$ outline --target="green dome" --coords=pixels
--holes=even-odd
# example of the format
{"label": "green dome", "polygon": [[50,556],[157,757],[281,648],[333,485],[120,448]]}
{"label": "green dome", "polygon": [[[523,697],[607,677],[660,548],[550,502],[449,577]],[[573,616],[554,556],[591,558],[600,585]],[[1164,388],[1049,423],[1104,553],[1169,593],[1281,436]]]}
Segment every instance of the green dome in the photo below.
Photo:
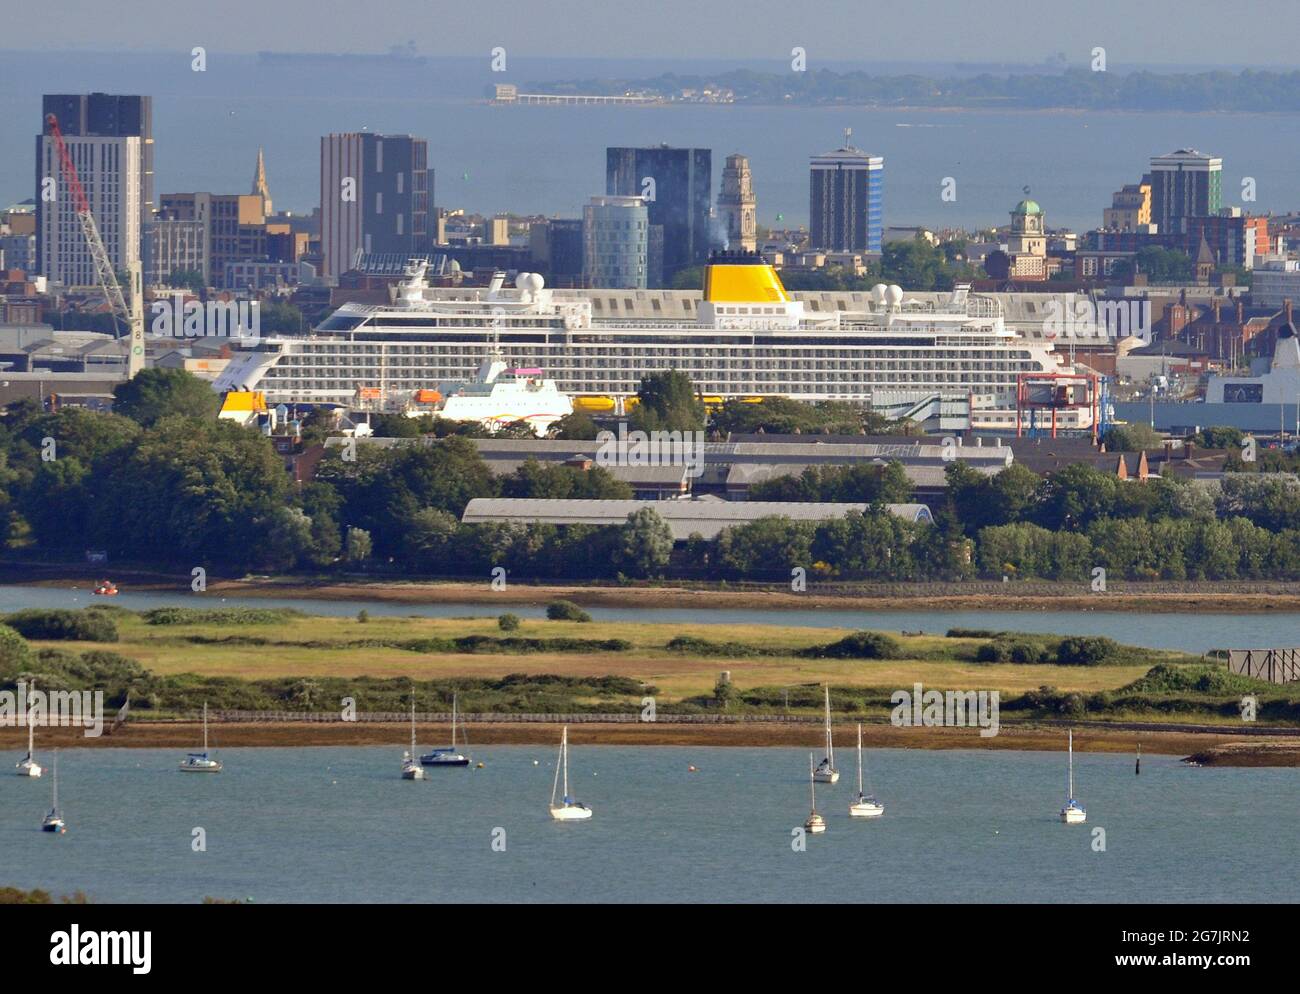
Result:
{"label": "green dome", "polygon": [[1012,214],[1025,215],[1033,214],[1037,215],[1043,213],[1042,209],[1035,201],[1026,199],[1019,202],[1013,210]]}

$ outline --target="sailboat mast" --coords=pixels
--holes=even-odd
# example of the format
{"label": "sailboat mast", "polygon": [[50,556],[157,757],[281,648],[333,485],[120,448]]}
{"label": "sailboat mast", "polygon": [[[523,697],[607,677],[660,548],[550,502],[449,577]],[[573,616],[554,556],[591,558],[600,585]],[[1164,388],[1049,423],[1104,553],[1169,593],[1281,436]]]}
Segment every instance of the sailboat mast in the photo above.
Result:
{"label": "sailboat mast", "polygon": [[862,753],[862,735],[861,724],[857,725],[857,761],[858,783],[858,792],[861,797],[863,791],[863,776]]}
{"label": "sailboat mast", "polygon": [[810,794],[812,811],[815,811],[815,786],[814,763],[813,755],[810,752]]}
{"label": "sailboat mast", "polygon": [[1072,728],[1069,732],[1069,745],[1068,774],[1068,798],[1073,800],[1073,784],[1072,761]]}
{"label": "sailboat mast", "polygon": [[551,807],[555,806],[556,793],[559,781],[561,764],[563,760],[564,742],[562,738],[562,743],[560,751],[560,755],[557,761],[553,782],[553,786],[551,798]]}
{"label": "sailboat mast", "polygon": [[55,749],[53,767],[53,808],[57,813],[58,803],[58,751]]}
{"label": "sailboat mast", "polygon": [[203,706],[203,750],[206,754],[208,750],[207,711],[206,700]]}
{"label": "sailboat mast", "polygon": [[416,745],[415,712],[415,703],[413,698],[411,706],[411,758],[415,759]]}
{"label": "sailboat mast", "polygon": [[829,695],[829,684],[826,685],[825,692],[825,721],[826,743],[826,754],[830,767],[834,769],[833,747]]}
{"label": "sailboat mast", "polygon": [[562,739],[562,754],[563,776],[563,796],[566,800],[569,796],[567,765],[567,726],[564,727]]}
{"label": "sailboat mast", "polygon": [[456,728],[457,706],[457,696],[454,692],[453,697],[453,703],[451,727],[451,746],[453,751],[456,743]]}

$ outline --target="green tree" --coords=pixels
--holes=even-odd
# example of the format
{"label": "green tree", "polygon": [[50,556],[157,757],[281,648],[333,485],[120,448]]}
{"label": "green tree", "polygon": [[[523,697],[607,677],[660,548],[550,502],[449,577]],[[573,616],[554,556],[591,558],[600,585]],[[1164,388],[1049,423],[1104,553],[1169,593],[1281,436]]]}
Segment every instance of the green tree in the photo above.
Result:
{"label": "green tree", "polygon": [[214,418],[218,412],[220,399],[209,383],[183,370],[164,368],[144,369],[134,377],[114,388],[114,411],[148,427],[165,418],[176,416],[201,419]]}
{"label": "green tree", "polygon": [[639,402],[629,420],[633,428],[644,431],[702,431],[705,424],[705,411],[703,402],[697,397],[691,379],[677,369],[648,375],[642,379],[638,395]]}
{"label": "green tree", "polygon": [[674,542],[670,526],[651,508],[642,508],[629,515],[626,522],[620,529],[617,551],[617,562],[623,570],[642,577],[657,575],[667,566],[670,560]]}
{"label": "green tree", "polygon": [[1145,450],[1159,449],[1164,444],[1164,437],[1149,425],[1141,422],[1136,422],[1130,424],[1112,427],[1106,434],[1103,440],[1108,451],[1119,452],[1135,452]]}
{"label": "green tree", "polygon": [[593,418],[586,411],[576,410],[553,423],[548,433],[548,437],[566,440],[596,440],[599,430]]}
{"label": "green tree", "polygon": [[370,535],[366,530],[355,527],[348,527],[344,547],[344,557],[350,564],[362,564],[372,556],[372,544]]}
{"label": "green tree", "polygon": [[157,421],[140,435],[133,449],[96,481],[95,519],[91,529],[98,543],[120,555],[158,557],[168,562],[256,564],[275,510],[287,503],[289,481],[283,463],[267,437],[225,421],[170,417]]}
{"label": "green tree", "polygon": [[310,557],[315,547],[312,525],[312,521],[300,507],[279,507],[272,513],[267,530],[266,540],[261,549],[262,563],[272,570],[289,570]]}
{"label": "green tree", "polygon": [[170,287],[190,291],[195,294],[201,294],[206,287],[206,283],[201,272],[196,270],[177,269],[172,271],[167,279],[167,283]]}

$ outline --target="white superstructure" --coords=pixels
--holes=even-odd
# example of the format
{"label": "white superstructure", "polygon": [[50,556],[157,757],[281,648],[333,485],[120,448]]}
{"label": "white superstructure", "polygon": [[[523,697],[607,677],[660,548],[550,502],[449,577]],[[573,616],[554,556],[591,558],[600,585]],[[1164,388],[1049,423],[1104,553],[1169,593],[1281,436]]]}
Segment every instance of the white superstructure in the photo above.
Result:
{"label": "white superstructure", "polygon": [[[345,304],[306,336],[271,336],[230,362],[216,384],[217,390],[254,389],[264,391],[269,403],[316,402],[350,403],[363,388],[393,409],[404,409],[417,391],[445,381],[467,379],[487,351],[500,350],[522,366],[545,369],[560,391],[572,395],[624,398],[635,394],[644,375],[676,368],[690,377],[703,395],[722,397],[782,396],[800,400],[887,401],[895,409],[904,401],[963,397],[995,427],[1013,427],[1017,374],[1070,372],[1049,342],[1027,341],[1005,326],[999,301],[959,287],[949,295],[910,295],[898,287],[879,285],[852,310],[840,299],[829,309],[788,294],[772,269],[754,256],[720,258],[707,267],[703,297],[678,291],[551,290],[537,274],[521,273],[510,290],[499,273],[487,289],[430,289],[422,260],[409,266],[389,305]],[[1087,417],[1087,411],[1070,411],[1068,417]]]}

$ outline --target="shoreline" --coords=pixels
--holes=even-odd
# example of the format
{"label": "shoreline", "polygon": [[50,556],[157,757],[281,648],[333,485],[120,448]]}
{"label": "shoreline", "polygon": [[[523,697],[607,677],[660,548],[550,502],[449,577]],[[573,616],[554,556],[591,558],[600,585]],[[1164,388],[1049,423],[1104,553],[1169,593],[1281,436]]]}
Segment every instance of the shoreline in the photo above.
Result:
{"label": "shoreline", "polygon": [[[1213,732],[1155,731],[1075,725],[1073,730],[1077,751],[1134,755],[1139,744],[1144,754],[1188,758],[1202,765],[1242,767],[1300,767],[1300,739]],[[820,727],[812,724],[757,721],[731,724],[582,722],[570,725],[569,738],[574,745],[632,746],[805,747],[821,739]],[[258,747],[389,746],[399,750],[409,736],[409,724],[370,722],[348,723],[341,722],[218,722],[209,726],[213,749]],[[981,738],[977,728],[904,728],[879,723],[863,725],[863,747],[932,750],[975,749],[1009,751],[1062,751],[1063,729],[1044,726],[1003,726],[995,737]],[[188,721],[129,722],[113,734],[90,739],[74,728],[42,728],[38,753],[54,748],[158,748],[193,749],[201,738],[201,723]],[[473,722],[468,725],[474,743],[468,749],[504,745],[554,746],[561,724],[540,722]],[[23,751],[27,743],[24,729],[0,727],[0,751]],[[440,742],[450,731],[445,723],[420,723],[416,735],[426,743]],[[834,732],[837,746],[850,750],[855,740],[854,725],[838,723]]]}
{"label": "shoreline", "polygon": [[[869,583],[797,593],[773,585],[739,589],[679,584],[623,586],[563,583],[512,583],[503,591],[493,591],[487,580],[314,579],[299,577],[210,579],[204,597],[277,598],[330,601],[367,601],[401,605],[465,604],[481,607],[486,600],[503,606],[544,606],[555,599],[566,599],[587,607],[644,608],[919,611],[1058,611],[1256,613],[1300,612],[1300,595],[1292,584],[1270,581],[1227,581],[1220,583],[1115,583],[1107,592],[1089,593],[1086,583],[1020,582],[1009,585],[985,582],[953,583]],[[48,587],[89,584],[102,574],[120,577],[119,586],[126,591],[190,593],[189,577],[174,577],[154,571],[92,569],[80,566],[25,566],[0,563],[0,583],[17,586]]]}

